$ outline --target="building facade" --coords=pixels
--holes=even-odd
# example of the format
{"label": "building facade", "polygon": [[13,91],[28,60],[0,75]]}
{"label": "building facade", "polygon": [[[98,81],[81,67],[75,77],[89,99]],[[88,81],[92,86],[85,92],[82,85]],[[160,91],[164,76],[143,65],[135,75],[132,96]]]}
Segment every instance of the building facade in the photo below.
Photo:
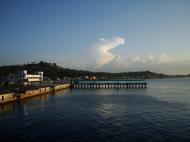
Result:
{"label": "building facade", "polygon": [[20,80],[21,78],[21,84],[26,85],[38,84],[42,82],[43,82],[43,72],[37,72],[37,74],[29,74],[28,75],[27,70],[23,70],[21,73]]}

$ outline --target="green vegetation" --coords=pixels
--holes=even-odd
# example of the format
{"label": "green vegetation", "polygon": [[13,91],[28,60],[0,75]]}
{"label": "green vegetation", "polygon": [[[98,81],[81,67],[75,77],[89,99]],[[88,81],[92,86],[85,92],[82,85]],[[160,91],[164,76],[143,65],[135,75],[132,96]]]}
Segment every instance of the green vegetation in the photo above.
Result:
{"label": "green vegetation", "polygon": [[38,63],[33,62],[28,64],[20,65],[1,66],[0,69],[0,79],[2,80],[7,76],[10,74],[16,74],[20,71],[23,70],[27,70],[29,74],[30,73],[34,73],[39,71],[43,71],[44,72],[44,76],[50,78],[54,80],[55,79],[59,78],[63,79],[66,78],[75,79],[79,78],[83,79],[87,76],[92,77],[90,76],[94,76],[98,79],[141,79],[160,78],[179,77],[186,77],[184,76],[172,76],[161,74],[154,73],[149,71],[135,72],[130,72],[114,73],[98,72],[94,72],[79,70],[70,69],[61,67],[56,65],[56,63],[49,63],[42,61]]}

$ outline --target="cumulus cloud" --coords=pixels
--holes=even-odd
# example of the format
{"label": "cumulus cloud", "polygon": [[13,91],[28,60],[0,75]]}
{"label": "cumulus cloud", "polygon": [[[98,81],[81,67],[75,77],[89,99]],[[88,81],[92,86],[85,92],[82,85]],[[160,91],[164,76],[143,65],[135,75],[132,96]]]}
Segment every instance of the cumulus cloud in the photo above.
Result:
{"label": "cumulus cloud", "polygon": [[146,56],[138,56],[131,58],[128,59],[128,64],[142,63],[157,64],[166,64],[175,62],[177,60],[175,60],[168,55],[164,53],[159,54],[155,55],[150,54]]}
{"label": "cumulus cloud", "polygon": [[90,49],[88,61],[86,61],[91,63],[92,64],[86,68],[88,69],[97,71],[116,72],[139,71],[148,70],[156,72],[171,74],[176,74],[180,73],[183,74],[188,73],[189,70],[190,72],[190,64],[189,60],[185,61],[175,59],[164,53],[152,54],[148,54],[144,56],[139,55],[135,56],[133,56],[128,53],[125,54],[129,56],[128,57],[124,59],[121,55],[115,53],[113,49],[117,48],[120,46],[125,44],[125,39],[121,37],[113,37],[115,38],[111,39],[100,38],[98,42],[93,45]]}
{"label": "cumulus cloud", "polygon": [[163,53],[159,55],[158,58],[158,63],[170,63],[174,61],[171,57]]}
{"label": "cumulus cloud", "polygon": [[151,54],[144,56],[137,56],[128,58],[126,62],[127,62],[127,71],[136,71],[149,70],[155,72],[169,74],[189,74],[190,72],[190,61],[188,60],[181,60],[173,58],[168,55],[164,53],[160,53],[162,54]]}
{"label": "cumulus cloud", "polygon": [[127,65],[125,61],[121,56],[117,55],[116,55],[114,59],[109,62],[109,63],[104,65],[101,67],[97,69],[97,71],[101,71],[112,72],[122,72],[126,70],[127,69]]}
{"label": "cumulus cloud", "polygon": [[95,63],[95,68],[99,68],[105,65],[110,63],[112,61],[118,58],[119,55],[117,55],[112,52],[113,49],[118,47],[119,46],[124,44],[125,42],[124,38],[118,37],[114,37],[114,38],[110,40],[111,39],[107,39],[101,38],[100,39],[97,43],[92,46],[91,51],[91,57]]}

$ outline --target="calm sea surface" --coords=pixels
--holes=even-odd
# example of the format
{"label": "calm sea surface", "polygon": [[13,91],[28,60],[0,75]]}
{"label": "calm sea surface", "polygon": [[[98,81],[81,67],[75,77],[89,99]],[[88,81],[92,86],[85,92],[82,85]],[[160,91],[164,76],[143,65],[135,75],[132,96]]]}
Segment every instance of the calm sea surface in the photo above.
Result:
{"label": "calm sea surface", "polygon": [[35,141],[52,141],[73,142],[77,141],[100,142],[121,142],[119,141],[127,142],[147,142],[151,141],[156,142],[190,142],[190,78],[183,79],[174,79],[152,80],[148,80],[148,89],[79,89],[65,90],[57,93],[40,96],[25,100],[17,104],[17,103],[8,104],[0,107],[0,142],[8,141],[10,142]]}

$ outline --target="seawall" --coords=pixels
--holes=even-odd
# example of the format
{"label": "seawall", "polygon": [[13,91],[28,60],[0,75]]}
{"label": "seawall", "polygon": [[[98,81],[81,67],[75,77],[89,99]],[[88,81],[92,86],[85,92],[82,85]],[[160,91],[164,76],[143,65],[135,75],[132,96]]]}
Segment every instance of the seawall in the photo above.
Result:
{"label": "seawall", "polygon": [[19,101],[23,99],[25,99],[36,96],[45,94],[50,93],[51,93],[61,90],[65,89],[70,88],[70,84],[59,84],[61,85],[57,85],[49,87],[44,87],[32,90],[26,90],[26,92],[24,93],[14,93],[14,92],[12,93],[0,94],[0,104],[3,104],[13,102]]}

